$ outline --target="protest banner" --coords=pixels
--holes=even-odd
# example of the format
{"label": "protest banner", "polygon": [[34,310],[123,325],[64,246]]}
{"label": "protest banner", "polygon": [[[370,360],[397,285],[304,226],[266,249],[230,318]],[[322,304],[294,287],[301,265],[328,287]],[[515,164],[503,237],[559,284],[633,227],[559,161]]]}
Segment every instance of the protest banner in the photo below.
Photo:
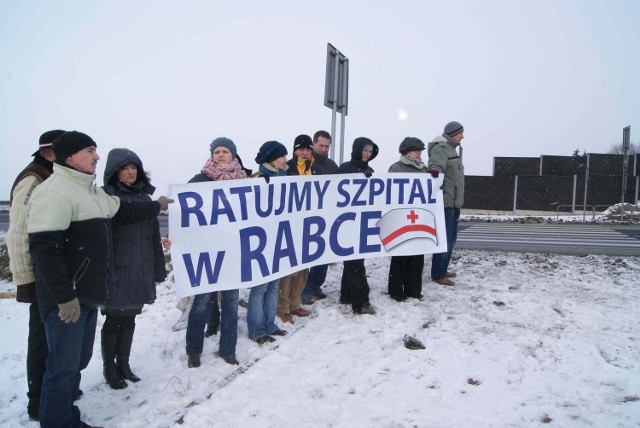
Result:
{"label": "protest banner", "polygon": [[262,178],[170,185],[170,195],[175,201],[169,208],[169,235],[172,242],[172,261],[177,293],[181,297],[220,290],[251,287],[315,265],[364,258],[435,253],[447,251],[441,184],[444,177],[433,179],[429,174],[385,173],[368,178],[361,174],[272,177],[268,183]]}

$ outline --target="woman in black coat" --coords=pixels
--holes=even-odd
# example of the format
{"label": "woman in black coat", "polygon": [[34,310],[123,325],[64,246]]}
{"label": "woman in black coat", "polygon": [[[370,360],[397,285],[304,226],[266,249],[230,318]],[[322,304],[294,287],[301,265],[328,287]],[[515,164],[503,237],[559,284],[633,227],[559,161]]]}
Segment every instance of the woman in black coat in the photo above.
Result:
{"label": "woman in black coat", "polygon": [[[343,261],[343,272],[341,280],[341,286],[340,303],[352,305],[353,312],[356,314],[368,314],[373,315],[376,313],[369,300],[369,294],[370,290],[367,279],[364,259]],[[359,137],[354,140],[352,148],[351,160],[341,164],[339,168],[339,173],[364,173],[365,177],[370,177],[374,171],[369,165],[369,161],[373,160],[377,156],[379,149],[377,145],[371,140],[365,137]]]}
{"label": "woman in black coat", "polygon": [[[113,241],[113,260],[116,276],[113,287],[109,291],[109,302],[101,311],[106,317],[101,334],[104,378],[112,389],[122,389],[128,387],[124,379],[136,382],[141,379],[131,371],[129,360],[135,328],[135,316],[140,314],[144,304],[154,303],[156,296],[156,283],[165,281],[167,275],[161,241],[159,225],[157,218],[124,225],[113,225],[112,231]],[[118,196],[121,200],[134,203],[139,202],[150,201],[155,188],[151,185],[140,158],[131,150],[119,148],[109,152],[104,175],[104,189],[108,194]]]}

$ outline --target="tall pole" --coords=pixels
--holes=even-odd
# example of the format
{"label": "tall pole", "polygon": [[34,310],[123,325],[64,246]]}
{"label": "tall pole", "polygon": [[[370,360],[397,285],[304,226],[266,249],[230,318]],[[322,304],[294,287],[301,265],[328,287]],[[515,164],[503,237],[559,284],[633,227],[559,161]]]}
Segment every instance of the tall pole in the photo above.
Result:
{"label": "tall pole", "polygon": [[[344,145],[345,123],[348,107],[348,69],[349,61],[342,53],[328,42],[327,47],[326,69],[325,82],[324,105],[332,110],[332,117],[331,134],[332,142],[330,150],[330,158],[335,160],[335,152],[338,140],[340,145],[339,154],[339,163],[343,162]],[[341,115],[341,126],[340,139],[336,138],[336,124],[338,111]]]}

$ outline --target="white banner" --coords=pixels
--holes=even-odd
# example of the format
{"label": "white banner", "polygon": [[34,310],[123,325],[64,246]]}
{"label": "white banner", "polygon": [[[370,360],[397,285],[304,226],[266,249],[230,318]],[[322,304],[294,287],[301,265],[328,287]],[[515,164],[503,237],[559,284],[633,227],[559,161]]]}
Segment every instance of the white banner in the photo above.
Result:
{"label": "white banner", "polygon": [[177,291],[180,297],[220,290],[251,287],[315,265],[347,260],[398,255],[410,255],[445,252],[447,248],[441,185],[443,176],[433,180],[429,174],[383,173],[367,178],[362,174],[273,177],[268,183],[262,178],[170,185],[170,195],[175,201],[169,208],[169,237],[172,243],[171,253]]}

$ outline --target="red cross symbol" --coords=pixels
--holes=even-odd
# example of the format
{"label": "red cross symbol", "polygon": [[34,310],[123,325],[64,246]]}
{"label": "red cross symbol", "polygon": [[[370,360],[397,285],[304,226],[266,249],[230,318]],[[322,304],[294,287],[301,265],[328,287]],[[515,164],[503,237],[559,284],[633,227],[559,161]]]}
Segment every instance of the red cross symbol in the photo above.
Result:
{"label": "red cross symbol", "polygon": [[414,224],[419,217],[414,211],[415,210],[411,210],[409,215],[407,215],[407,219],[411,221],[412,224]]}

